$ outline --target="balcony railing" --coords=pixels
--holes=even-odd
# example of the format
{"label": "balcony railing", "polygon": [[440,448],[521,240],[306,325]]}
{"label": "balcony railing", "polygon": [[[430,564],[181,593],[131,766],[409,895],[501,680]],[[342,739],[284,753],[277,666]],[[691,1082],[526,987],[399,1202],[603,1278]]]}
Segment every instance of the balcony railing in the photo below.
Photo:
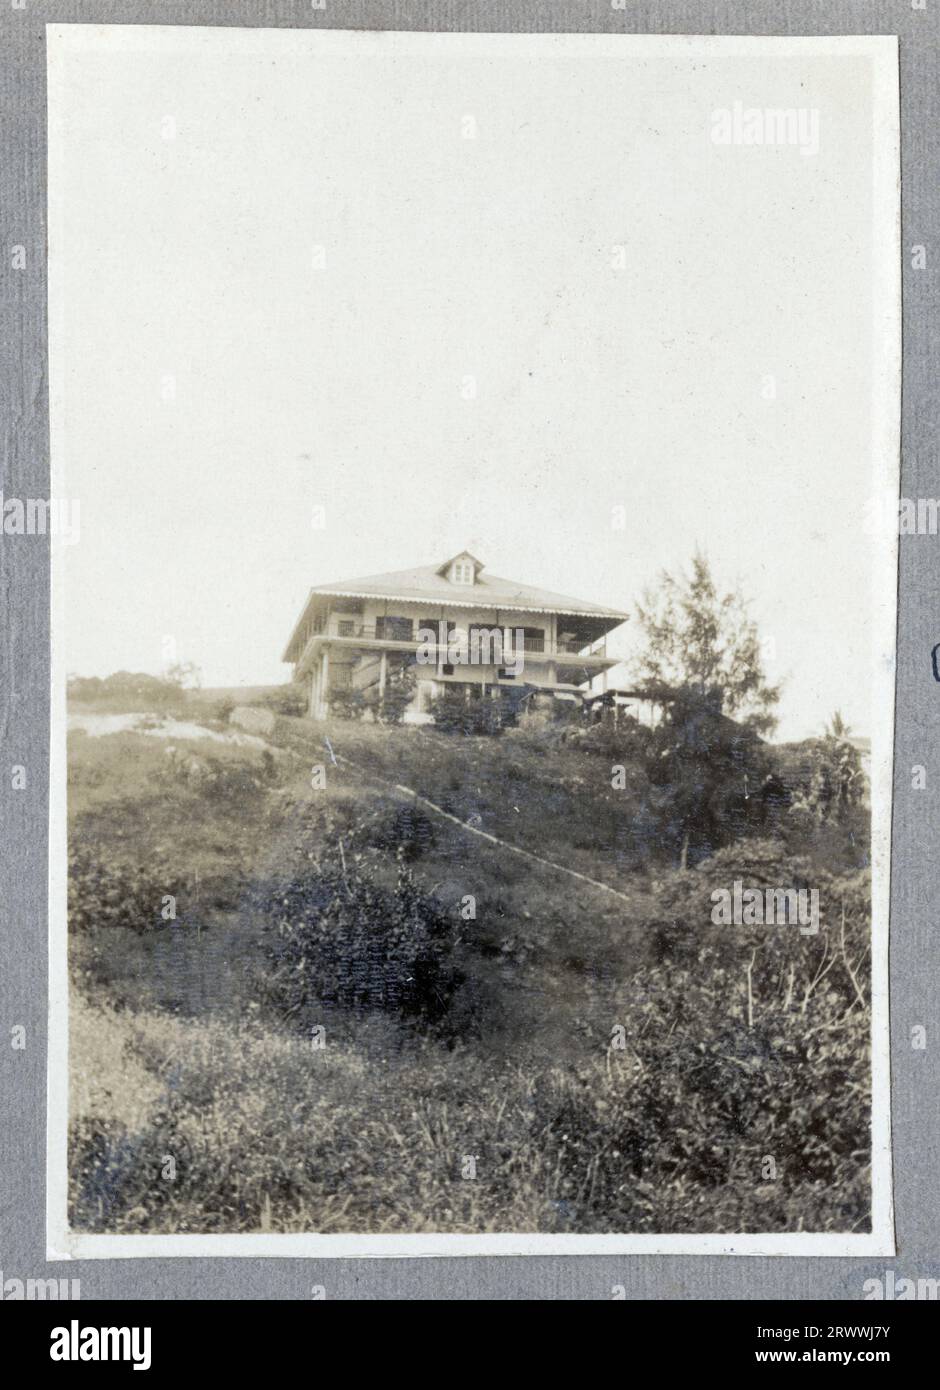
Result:
{"label": "balcony railing", "polygon": [[[426,631],[426,625],[398,623],[364,624],[355,619],[335,618],[312,625],[308,641],[315,637],[335,639],[398,642],[404,644],[417,644],[419,631]],[[593,643],[579,638],[559,639],[553,642],[547,635],[543,637],[527,637],[522,640],[521,649],[524,654],[537,655],[567,655],[606,656],[606,642],[604,638],[596,639]],[[501,659],[511,660],[520,649],[513,636],[513,628],[509,625],[493,625],[489,630],[504,631],[508,626],[509,640],[502,648]],[[440,647],[438,626],[434,623],[435,643]],[[455,630],[451,628],[450,639],[454,638]]]}

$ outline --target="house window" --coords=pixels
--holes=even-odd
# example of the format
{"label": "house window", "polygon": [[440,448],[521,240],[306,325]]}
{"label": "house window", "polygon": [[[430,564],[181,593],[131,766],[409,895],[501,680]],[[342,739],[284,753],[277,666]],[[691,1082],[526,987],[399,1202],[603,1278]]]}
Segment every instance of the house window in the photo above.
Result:
{"label": "house window", "polygon": [[376,637],[383,640],[409,642],[413,640],[413,623],[410,617],[386,615],[376,618]]}
{"label": "house window", "polygon": [[[419,619],[416,631],[430,631],[433,635],[432,640],[436,643],[440,641],[441,619],[435,617]],[[445,641],[450,641],[457,630],[451,622],[445,622]]]}
{"label": "house window", "polygon": [[350,637],[354,636],[355,624],[353,620],[338,620],[338,636],[343,637]]}
{"label": "house window", "polygon": [[461,584],[472,585],[474,581],[474,566],[471,561],[461,560],[453,564],[452,573],[452,579],[454,583]]}

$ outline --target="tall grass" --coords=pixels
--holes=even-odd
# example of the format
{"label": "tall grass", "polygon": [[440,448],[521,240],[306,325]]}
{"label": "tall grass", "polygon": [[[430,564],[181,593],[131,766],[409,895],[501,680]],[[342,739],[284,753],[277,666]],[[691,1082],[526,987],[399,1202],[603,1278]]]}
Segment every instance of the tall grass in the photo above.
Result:
{"label": "tall grass", "polygon": [[[71,1213],[76,1228],[103,1231],[709,1231],[860,1230],[869,1223],[868,875],[825,873],[818,859],[795,859],[783,839],[740,842],[687,873],[636,864],[631,817],[642,798],[642,773],[631,770],[632,800],[614,801],[606,754],[546,747],[529,735],[459,740],[422,730],[330,729],[331,745],[387,780],[408,784],[489,831],[621,886],[630,901],[613,900],[501,852],[444,821],[423,829],[386,787],[330,761],[321,731],[283,721],[277,766],[249,750],[191,747],[198,768],[139,735],[76,739],[72,768],[72,836],[86,852],[74,881]],[[819,936],[712,926],[711,891],[739,877],[780,887],[810,881],[822,889],[823,915]],[[178,920],[157,919],[154,900],[170,890],[180,897]],[[327,763],[326,789],[311,791],[310,764]],[[469,894],[476,915],[459,916]]]}

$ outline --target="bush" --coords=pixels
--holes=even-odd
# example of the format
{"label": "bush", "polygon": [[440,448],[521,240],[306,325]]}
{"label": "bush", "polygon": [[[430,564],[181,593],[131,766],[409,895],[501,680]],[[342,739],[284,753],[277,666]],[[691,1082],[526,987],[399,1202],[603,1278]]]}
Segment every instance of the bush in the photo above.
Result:
{"label": "bush", "polygon": [[165,778],[173,783],[182,783],[211,802],[228,809],[236,809],[246,803],[257,802],[276,778],[276,765],[269,751],[265,749],[260,762],[248,762],[240,757],[222,757],[206,754],[194,754],[172,745],[166,748],[166,761],[163,771]]}
{"label": "bush", "polygon": [[433,845],[436,838],[433,824],[429,817],[416,806],[402,806],[378,820],[371,826],[364,826],[363,842],[397,855],[400,859],[413,860],[427,852]]}
{"label": "bush", "polygon": [[683,688],[670,700],[663,722],[656,728],[647,758],[648,774],[658,790],[659,832],[664,846],[671,846],[675,858],[684,866],[687,861],[696,862],[753,830],[754,815],[761,803],[756,794],[770,770],[768,748],[752,729],[725,716],[720,709],[721,691],[702,692]]}
{"label": "bush", "polygon": [[329,869],[315,870],[275,891],[265,906],[267,940],[265,950],[268,970],[264,993],[280,1012],[306,1028],[319,1019],[322,1006],[338,1006],[356,1013],[385,1012],[445,1028],[450,1004],[463,979],[454,961],[455,924],[421,896],[409,872],[400,866],[395,892],[387,892],[352,870],[345,874]]}
{"label": "bush", "polygon": [[604,1070],[592,1065],[542,1082],[539,1101],[549,1139],[574,1200],[594,1210],[598,1229],[633,1231],[863,1229],[870,1216],[869,887],[865,874],[812,881],[821,890],[822,922],[818,936],[801,936],[796,927],[711,926],[711,889],[742,877],[746,886],[800,885],[801,868],[783,863],[779,844],[725,850],[694,872],[674,875],[662,895],[672,916],[659,963],[639,970],[622,999],[618,1042],[611,1041]]}
{"label": "bush", "polygon": [[164,928],[176,918],[164,915],[170,911],[169,898],[174,899],[176,912],[182,899],[183,888],[172,872],[151,868],[122,866],[109,869],[86,850],[73,850],[69,856],[68,922],[69,932],[86,932],[114,928],[126,928],[138,933]]}
{"label": "bush", "polygon": [[[635,982],[649,997],[630,1013],[624,1052],[611,1053],[608,1066],[588,1065],[542,1079],[537,1102],[548,1143],[547,1163],[558,1162],[563,1187],[580,1229],[641,1232],[863,1229],[870,1223],[870,1159],[867,1019],[859,1013],[837,1031],[810,1033],[799,1013],[774,1014],[749,1029],[738,1010],[740,991],[731,991],[723,1007],[716,1008],[720,990],[735,980],[717,976],[702,990],[693,970],[666,967]],[[705,1005],[712,1025],[707,1031],[684,1007],[686,1001]]]}
{"label": "bush", "polygon": [[292,682],[268,691],[254,699],[251,704],[272,710],[277,714],[293,717],[302,717],[306,714],[308,706],[308,696],[304,687],[298,683]]}
{"label": "bush", "polygon": [[[344,741],[354,762],[374,756],[380,777],[417,786],[454,814],[553,859],[562,859],[555,827],[599,857],[571,863],[622,888],[630,901],[583,895],[558,876],[491,848],[389,792],[365,797],[356,779],[332,778],[327,796],[309,796],[306,770],[322,738],[284,719],[297,781],[269,800],[263,759],[216,743],[180,744],[176,754],[140,735],[74,736],[70,808],[80,845],[108,846],[72,864],[70,962],[83,987],[110,1004],[128,1053],[95,1042],[100,1020],[89,1020],[82,1078],[113,1059],[92,1108],[73,1114],[74,1220],[85,1228],[133,1230],[447,1230],[680,1231],[863,1230],[869,1214],[868,883],[866,874],[825,872],[784,838],[749,835],[688,870],[627,875],[636,855],[661,842],[643,757],[630,756],[637,729],[588,729],[594,761],[551,730],[508,735],[495,759],[486,743],[348,729]],[[711,893],[741,878],[747,886],[820,888],[821,932],[714,926]],[[215,964],[250,958],[265,1011]],[[175,894],[192,931],[161,930],[163,898]],[[478,1154],[483,1183],[455,1183],[462,1154]],[[627,765],[626,794],[608,794],[611,763]],[[463,923],[458,905],[467,892],[479,896],[479,921]],[[310,1025],[326,1022],[330,1046],[311,1056]],[[428,893],[421,895],[402,863],[413,858],[424,867]],[[207,910],[213,878],[225,893],[222,921]],[[159,1178],[165,1154],[179,1155],[178,1181]],[[114,864],[135,853],[149,866],[137,874]],[[831,812],[813,832],[847,834]],[[105,801],[97,784],[103,767],[116,794]],[[177,886],[199,874],[199,900]],[[252,952],[257,912],[267,929]],[[284,871],[283,887],[258,875]]]}
{"label": "bush", "polygon": [[377,714],[380,722],[392,725],[400,724],[414,697],[415,680],[413,671],[405,671],[396,680],[388,682],[384,694],[378,704]]}
{"label": "bush", "polygon": [[337,689],[331,692],[329,703],[330,712],[334,717],[351,720],[361,718],[366,706],[363,691],[358,689]]}
{"label": "bush", "polygon": [[[865,1229],[870,1202],[869,885],[867,873],[823,874],[808,859],[793,861],[781,841],[753,840],[727,847],[692,871],[670,873],[655,886],[656,906],[647,927],[655,942],[654,959],[634,974],[608,1015],[617,1032],[588,1028],[606,1058],[539,1075],[534,1100],[549,1167],[557,1164],[565,1206],[576,1229],[602,1231],[724,1231]],[[803,937],[796,926],[715,926],[711,919],[714,888],[730,888],[735,878],[754,888],[817,888],[820,895],[820,931]]]}
{"label": "bush", "polygon": [[583,723],[566,732],[566,743],[588,754],[602,757],[613,764],[640,764],[656,756],[654,731],[631,716],[623,716],[616,722],[605,718],[591,723]]}
{"label": "bush", "polygon": [[[865,1046],[861,1018],[856,1036],[817,1034],[800,1044],[785,1036],[694,1038],[670,989],[682,979],[644,976],[624,1050],[561,1066],[499,1061],[475,1048],[446,1050],[423,1038],[397,1046],[378,1019],[356,1021],[354,1046],[335,1041],[312,1055],[310,1041],[265,1025],[250,1009],[232,1018],[191,1021],[167,1014],[89,1011],[72,1056],[94,1083],[71,1109],[72,1224],[80,1229],[114,1231],[516,1231],[621,1232],[863,1230],[867,1219],[867,1099],[853,1088],[852,1049]],[[455,1182],[465,1154],[477,1155],[483,1182]],[[178,1161],[176,1181],[160,1177],[169,1153]]]}
{"label": "bush", "polygon": [[400,725],[405,713],[413,700],[416,680],[414,667],[402,665],[396,667],[393,663],[389,668],[384,692],[380,695],[378,685],[373,685],[362,696],[362,709],[370,709],[376,721],[389,725]]}
{"label": "bush", "polygon": [[436,727],[446,733],[459,733],[467,735],[496,735],[502,732],[503,727],[511,721],[504,697],[499,694],[470,697],[466,687],[447,687],[431,702],[430,709]]}
{"label": "bush", "polygon": [[818,825],[831,821],[842,823],[854,820],[854,812],[865,804],[869,790],[859,751],[845,739],[828,736],[780,746],[774,752],[778,775],[795,801],[807,810]]}

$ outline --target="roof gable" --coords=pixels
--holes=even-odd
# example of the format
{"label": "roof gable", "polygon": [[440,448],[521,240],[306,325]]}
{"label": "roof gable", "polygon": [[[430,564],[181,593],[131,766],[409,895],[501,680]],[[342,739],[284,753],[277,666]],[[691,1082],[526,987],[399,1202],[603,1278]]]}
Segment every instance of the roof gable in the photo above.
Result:
{"label": "roof gable", "polygon": [[459,566],[467,565],[472,566],[472,583],[476,584],[480,573],[484,567],[482,563],[468,551],[464,550],[453,556],[438,567],[437,573],[450,583],[455,582],[455,572]]}

